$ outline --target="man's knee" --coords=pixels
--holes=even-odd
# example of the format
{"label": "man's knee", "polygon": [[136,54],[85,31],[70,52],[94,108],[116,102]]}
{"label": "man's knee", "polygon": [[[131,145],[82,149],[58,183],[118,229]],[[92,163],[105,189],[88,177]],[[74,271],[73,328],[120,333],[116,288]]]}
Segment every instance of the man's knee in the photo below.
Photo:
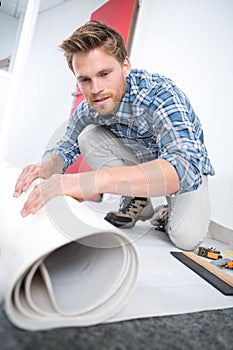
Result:
{"label": "man's knee", "polygon": [[89,125],[83,130],[78,139],[79,147],[82,154],[88,161],[89,164],[96,169],[99,167],[99,159],[101,163],[101,167],[105,167],[122,166],[128,165],[137,164],[138,162],[131,149],[125,146],[112,132],[101,126],[95,125]]}
{"label": "man's knee", "polygon": [[192,251],[196,249],[203,241],[205,238],[205,237],[193,239],[188,233],[184,234],[181,232],[177,235],[169,234],[169,236],[174,245],[178,248],[182,250],[188,251]]}
{"label": "man's knee", "polygon": [[97,144],[100,130],[98,128],[100,127],[92,124],[85,127],[85,128],[80,134],[78,138],[78,142],[81,153],[84,154],[91,148],[93,148],[93,146]]}
{"label": "man's knee", "polygon": [[171,228],[168,230],[168,234],[171,240],[174,244],[174,245],[180,249],[188,251],[192,251],[196,249],[206,238],[208,231],[208,223],[207,221],[204,223],[196,224],[194,228],[190,223],[186,225],[179,225],[181,226],[175,228]]}

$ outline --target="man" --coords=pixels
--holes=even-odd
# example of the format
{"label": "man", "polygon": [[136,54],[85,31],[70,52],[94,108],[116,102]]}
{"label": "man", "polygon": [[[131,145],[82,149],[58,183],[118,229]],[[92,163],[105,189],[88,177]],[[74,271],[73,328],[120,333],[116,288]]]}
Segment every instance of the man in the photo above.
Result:
{"label": "man", "polygon": [[[126,228],[132,227],[139,220],[148,220],[154,213],[149,197],[166,196],[168,204],[168,221],[163,223],[156,212],[152,221],[162,225],[175,245],[182,249],[191,250],[203,241],[207,232],[210,218],[210,206],[208,192],[207,176],[214,174],[204,143],[203,132],[200,123],[184,93],[170,80],[157,74],[150,74],[143,70],[132,70],[122,37],[119,33],[104,24],[94,21],[86,24],[78,29],[66,40],[60,46],[85,98],[74,113],[68,125],[66,133],[53,149],[47,151],[39,163],[27,166],[23,171],[17,182],[14,195],[17,197],[30,186],[33,180],[40,177],[47,180],[34,187],[21,212],[22,216],[34,214],[53,197],[64,194],[73,197],[80,201],[105,193],[120,194],[123,200],[118,211],[107,213],[105,219],[117,227]],[[92,172],[68,175],[64,172],[77,158],[81,152],[94,170]]]}

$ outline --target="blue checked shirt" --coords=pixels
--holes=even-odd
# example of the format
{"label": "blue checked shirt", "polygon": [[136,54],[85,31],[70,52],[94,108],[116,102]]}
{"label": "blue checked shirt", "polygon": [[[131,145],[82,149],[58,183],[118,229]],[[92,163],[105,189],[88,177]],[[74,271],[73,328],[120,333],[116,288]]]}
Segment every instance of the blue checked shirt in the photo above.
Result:
{"label": "blue checked shirt", "polygon": [[70,165],[75,162],[80,153],[78,142],[78,137],[80,133],[87,125],[92,124],[101,125],[112,132],[125,145],[130,148],[140,163],[160,158],[165,159],[171,163],[175,168],[178,174],[180,182],[180,190],[175,194],[196,190],[202,182],[202,175],[214,175],[214,171],[208,156],[204,141],[202,126],[191,105],[185,94],[169,79],[157,74],[150,74],[143,70],[133,69],[127,79],[127,83],[126,92],[119,106],[118,112],[114,115],[106,116],[100,116],[85,100],[80,104],[74,113],[69,123],[64,137],[58,142],[54,148],[46,152],[57,154],[63,159],[64,163],[63,174]]}

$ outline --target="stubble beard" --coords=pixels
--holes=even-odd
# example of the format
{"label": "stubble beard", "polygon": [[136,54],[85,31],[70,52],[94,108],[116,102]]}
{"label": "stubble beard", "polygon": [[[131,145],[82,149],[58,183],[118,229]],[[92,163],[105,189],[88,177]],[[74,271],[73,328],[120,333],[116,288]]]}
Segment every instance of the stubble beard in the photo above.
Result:
{"label": "stubble beard", "polygon": [[[97,96],[91,98],[91,103],[90,103],[97,113],[103,116],[113,115],[117,113],[118,110],[123,97],[124,97],[126,90],[126,84],[125,80],[122,80],[122,84],[121,85],[115,94],[112,94],[112,92],[109,96],[111,101],[105,103],[101,105],[95,105],[94,100],[98,98]],[[102,96],[98,97],[101,98],[101,97]]]}

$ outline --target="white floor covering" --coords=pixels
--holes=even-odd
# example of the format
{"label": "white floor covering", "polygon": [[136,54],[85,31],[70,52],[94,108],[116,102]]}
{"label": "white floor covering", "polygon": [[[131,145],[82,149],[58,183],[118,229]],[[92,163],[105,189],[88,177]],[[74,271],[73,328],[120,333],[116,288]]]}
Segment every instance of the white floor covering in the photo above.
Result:
{"label": "white floor covering", "polygon": [[[134,228],[122,232],[106,222],[103,218],[106,212],[118,205],[116,198],[112,197],[105,198],[103,203],[86,202],[81,204],[72,199],[57,198],[37,215],[22,219],[19,213],[27,194],[22,195],[19,200],[12,197],[14,184],[18,175],[18,170],[0,163],[0,181],[1,185],[0,208],[0,289],[6,312],[13,323],[21,328],[34,330],[73,326],[79,326],[155,316],[169,315],[233,307],[233,296],[226,296],[188,268],[170,254],[171,251],[178,251],[170,241],[166,234],[155,230],[148,221],[144,223],[138,222]],[[203,244],[207,246],[213,246],[221,250],[222,255],[228,257],[224,251],[230,246],[211,238],[211,232],[208,238]],[[68,244],[79,238],[79,244]],[[99,239],[90,240],[86,236]],[[66,246],[60,250],[55,249]]]}

